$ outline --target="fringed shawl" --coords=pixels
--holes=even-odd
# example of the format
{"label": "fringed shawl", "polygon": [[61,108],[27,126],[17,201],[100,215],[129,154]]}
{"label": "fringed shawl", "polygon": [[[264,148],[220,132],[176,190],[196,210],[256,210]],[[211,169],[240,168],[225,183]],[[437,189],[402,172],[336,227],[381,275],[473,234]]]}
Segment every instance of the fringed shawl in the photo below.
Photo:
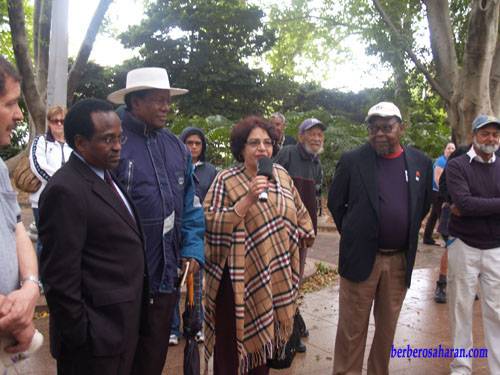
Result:
{"label": "fringed shawl", "polygon": [[239,360],[239,372],[243,374],[256,367],[265,364],[274,352],[281,353],[292,331],[299,280],[299,243],[306,238],[315,236],[310,218],[290,177],[284,168],[274,163],[273,176],[268,193],[269,197],[267,202],[258,202],[250,207],[245,217],[235,227],[233,223],[239,220],[235,216],[234,205],[247,194],[250,179],[243,164],[223,171],[218,174],[205,199],[206,233],[206,261],[205,359],[207,363],[212,354],[215,342],[215,306],[217,294],[224,269],[227,263],[234,293],[237,347]]}

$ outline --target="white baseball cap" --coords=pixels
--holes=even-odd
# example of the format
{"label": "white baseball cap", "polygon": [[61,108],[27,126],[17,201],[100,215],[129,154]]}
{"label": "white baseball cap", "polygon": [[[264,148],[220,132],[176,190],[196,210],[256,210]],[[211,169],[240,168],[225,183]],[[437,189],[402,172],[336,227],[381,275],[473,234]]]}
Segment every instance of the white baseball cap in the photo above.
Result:
{"label": "white baseball cap", "polygon": [[375,116],[384,117],[398,117],[402,121],[401,113],[398,107],[394,103],[390,102],[381,102],[369,108],[368,114],[365,120],[366,122],[370,122],[371,117]]}
{"label": "white baseball cap", "polygon": [[170,87],[170,85],[167,71],[163,68],[153,67],[142,68],[134,69],[128,72],[126,82],[126,88],[118,90],[108,95],[107,99],[111,102],[117,104],[123,104],[125,97],[128,93],[152,89],[169,90],[171,96],[187,94],[188,90],[186,89],[176,88]]}

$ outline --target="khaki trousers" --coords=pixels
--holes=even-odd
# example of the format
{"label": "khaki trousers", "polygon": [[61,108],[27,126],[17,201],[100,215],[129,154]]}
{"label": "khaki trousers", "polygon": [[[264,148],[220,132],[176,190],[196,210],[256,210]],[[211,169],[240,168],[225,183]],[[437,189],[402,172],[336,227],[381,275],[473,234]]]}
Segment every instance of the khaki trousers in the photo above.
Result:
{"label": "khaki trousers", "polygon": [[405,278],[406,263],[405,254],[401,252],[393,255],[383,255],[377,254],[372,271],[368,279],[362,282],[352,282],[344,278],[340,279],[339,312],[339,318],[334,353],[334,374],[361,374],[367,337],[370,314],[373,304],[373,312],[375,323],[375,333],[368,361],[368,375],[388,374],[391,345],[392,345],[399,315],[407,289]]}
{"label": "khaki trousers", "polygon": [[[449,315],[451,326],[451,336],[454,348],[464,348],[467,354],[473,347],[473,308],[478,282],[480,287],[480,299],[483,323],[484,339],[488,351],[487,356],[490,374],[500,374],[500,247],[484,250],[469,246],[457,238],[449,245],[448,258],[449,263],[448,276]],[[472,358],[455,358],[450,365],[451,374],[472,374]]]}

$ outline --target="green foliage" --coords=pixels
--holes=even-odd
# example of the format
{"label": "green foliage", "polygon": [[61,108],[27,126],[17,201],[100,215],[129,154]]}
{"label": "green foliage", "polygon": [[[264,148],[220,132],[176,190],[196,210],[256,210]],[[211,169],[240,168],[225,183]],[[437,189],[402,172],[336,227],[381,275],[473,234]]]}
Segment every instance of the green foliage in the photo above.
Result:
{"label": "green foliage", "polygon": [[[266,56],[267,60],[271,65],[274,72],[286,75],[290,77],[310,81],[320,79],[318,73],[326,74],[328,63],[332,63],[339,59],[340,54],[343,50],[340,43],[348,34],[348,30],[331,16],[337,10],[326,2],[302,0],[292,0],[287,3],[281,2],[267,7],[270,27],[276,32],[277,39],[272,49]],[[266,7],[265,2],[261,1],[263,7]]]}
{"label": "green foliage", "polygon": [[180,135],[183,129],[190,127],[196,127],[202,129],[205,134],[207,141],[207,146],[206,157],[208,161],[220,168],[225,168],[233,164],[233,158],[230,149],[229,140],[231,128],[233,123],[228,119],[220,115],[215,115],[204,118],[197,116],[190,118],[179,116],[175,116],[171,121],[169,127],[174,134]]}
{"label": "green foliage", "polygon": [[334,274],[338,274],[337,270],[331,267],[327,264],[323,262],[318,262],[314,265],[316,265],[316,273],[319,274],[323,275]]}
{"label": "green foliage", "polygon": [[452,26],[454,33],[455,51],[456,49],[458,61],[460,65],[462,64],[465,45],[467,38],[469,14],[470,10],[470,1],[466,0],[451,0],[449,3],[450,10],[450,14],[453,14],[452,21]]}
{"label": "green foliage", "polygon": [[[359,110],[353,113],[333,114],[328,110],[317,108],[306,111],[286,111],[284,114],[287,120],[286,134],[297,138],[299,125],[306,119],[313,117],[320,119],[327,127],[325,134],[324,152],[320,156],[325,178],[323,182],[323,191],[328,191],[337,163],[342,153],[360,146],[367,141],[367,132],[364,120],[367,110]],[[415,106],[410,109],[411,124],[407,128],[402,143],[406,145],[411,145],[421,150],[432,158],[439,156],[450,137],[450,130],[445,121],[446,115],[435,96],[428,96]],[[188,117],[178,114],[171,116],[169,128],[178,136],[188,125],[200,128],[205,132],[209,146],[207,150],[207,160],[220,168],[226,168],[234,163],[229,144],[229,138],[233,122],[222,115],[203,117],[198,116]]]}
{"label": "green foliage", "polygon": [[27,146],[27,142],[29,138],[29,127],[27,123],[20,123],[12,133],[12,137],[10,145],[4,148],[0,148],[0,156],[3,160],[7,160],[12,157],[16,155],[20,152]]}
{"label": "green foliage", "polygon": [[435,158],[442,154],[444,147],[451,139],[451,130],[447,122],[447,115],[440,98],[429,89],[425,80],[421,75],[413,71],[408,78],[412,83],[411,96],[411,105],[409,109],[408,125],[403,143],[414,146],[418,148],[429,156]]}
{"label": "green foliage", "polygon": [[332,114],[346,117],[356,122],[361,122],[363,121],[370,106],[384,98],[384,100],[393,100],[393,91],[389,89],[369,89],[363,90],[358,93],[347,92],[342,92],[335,89],[326,89],[315,83],[307,83],[300,86],[295,94],[289,97],[283,104],[284,110],[305,111],[305,112],[320,108],[326,110]]}
{"label": "green foliage", "polygon": [[[9,24],[7,0],[0,0],[0,54],[5,57],[14,64],[15,60]],[[31,1],[27,0],[23,0],[24,4],[23,5],[25,14],[26,30],[28,40],[33,41],[33,5]],[[30,52],[32,52],[33,43],[27,43],[30,47]]]}
{"label": "green foliage", "polygon": [[[77,101],[86,98],[94,97],[97,98],[105,99],[110,92],[114,91],[113,87],[113,83],[116,72],[115,68],[103,67],[93,62],[89,61],[85,67],[82,78],[75,90],[72,101],[73,105]],[[70,61],[70,67],[74,61]]]}
{"label": "green foliage", "polygon": [[215,1],[211,0],[160,0],[149,2],[146,19],[139,25],[120,35],[123,44],[130,48],[139,48],[140,60],[136,66],[161,66],[167,68],[171,78],[172,86],[190,88],[190,94],[179,98],[178,105],[183,114],[206,116],[215,113],[225,113],[229,118],[236,119],[243,115],[263,112],[268,92],[264,88],[266,76],[261,70],[249,68],[245,61],[266,51],[274,41],[273,33],[262,23],[263,12],[257,7],[238,0]]}
{"label": "green foliage", "polygon": [[7,4],[7,0],[0,0],[0,54],[5,57],[12,62],[15,61],[13,52],[11,36],[9,24]]}

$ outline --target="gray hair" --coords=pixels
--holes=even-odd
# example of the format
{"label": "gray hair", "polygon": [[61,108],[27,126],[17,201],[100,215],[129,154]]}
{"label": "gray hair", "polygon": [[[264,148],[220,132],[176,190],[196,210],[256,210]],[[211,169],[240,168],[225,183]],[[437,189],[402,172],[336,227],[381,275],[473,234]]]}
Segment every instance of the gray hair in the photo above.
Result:
{"label": "gray hair", "polygon": [[271,118],[276,118],[280,119],[283,123],[286,123],[286,119],[284,115],[283,114],[279,112],[277,112],[273,113],[270,117]]}

